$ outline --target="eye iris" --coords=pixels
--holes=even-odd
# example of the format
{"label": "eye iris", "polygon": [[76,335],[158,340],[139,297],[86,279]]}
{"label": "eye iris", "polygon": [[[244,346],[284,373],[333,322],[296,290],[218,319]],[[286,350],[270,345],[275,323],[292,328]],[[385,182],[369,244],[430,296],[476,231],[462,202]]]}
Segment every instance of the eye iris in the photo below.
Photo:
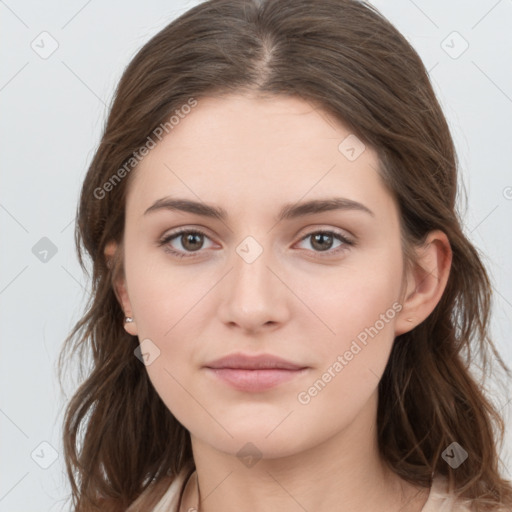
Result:
{"label": "eye iris", "polygon": [[[312,236],[312,246],[320,250],[328,250],[332,245],[333,240],[333,236],[325,233],[317,233]],[[328,244],[327,242],[328,248],[325,244],[315,245],[319,242],[325,241],[325,237],[326,238],[328,239]]]}
{"label": "eye iris", "polygon": [[[181,236],[182,244],[184,248],[188,250],[193,251],[197,250],[201,248],[203,244],[202,235],[198,233],[189,233]],[[198,242],[199,239],[199,244],[194,246],[194,242]],[[192,244],[191,246],[188,244]]]}

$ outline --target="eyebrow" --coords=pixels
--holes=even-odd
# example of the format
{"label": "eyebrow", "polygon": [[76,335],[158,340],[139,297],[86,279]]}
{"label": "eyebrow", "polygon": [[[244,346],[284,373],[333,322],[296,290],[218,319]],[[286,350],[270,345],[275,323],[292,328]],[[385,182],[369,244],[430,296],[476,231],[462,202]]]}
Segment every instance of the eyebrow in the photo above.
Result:
{"label": "eyebrow", "polygon": [[[345,198],[333,197],[332,198],[318,199],[300,203],[292,203],[284,205],[277,216],[277,221],[288,220],[309,215],[335,210],[343,210],[348,211],[353,210],[366,213],[374,217],[374,212],[364,205],[356,201]],[[221,207],[186,199],[166,197],[159,199],[144,212],[144,215],[159,210],[174,210],[186,212],[220,220],[225,222],[228,217],[226,210]]]}

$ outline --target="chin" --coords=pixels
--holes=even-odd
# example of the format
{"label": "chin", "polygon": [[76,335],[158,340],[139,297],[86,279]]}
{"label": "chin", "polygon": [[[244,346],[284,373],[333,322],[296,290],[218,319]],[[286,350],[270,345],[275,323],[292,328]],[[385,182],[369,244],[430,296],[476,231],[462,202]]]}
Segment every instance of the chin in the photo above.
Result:
{"label": "chin", "polygon": [[220,434],[218,429],[213,433],[211,429],[206,432],[198,432],[202,442],[208,444],[217,450],[224,452],[238,458],[243,462],[244,457],[255,459],[274,459],[291,456],[311,446],[304,446],[312,441],[303,440],[300,435],[308,437],[308,432],[286,429],[282,426],[276,427],[278,422],[271,425],[267,422],[255,422],[249,427],[242,425],[226,427],[232,438],[223,430]]}

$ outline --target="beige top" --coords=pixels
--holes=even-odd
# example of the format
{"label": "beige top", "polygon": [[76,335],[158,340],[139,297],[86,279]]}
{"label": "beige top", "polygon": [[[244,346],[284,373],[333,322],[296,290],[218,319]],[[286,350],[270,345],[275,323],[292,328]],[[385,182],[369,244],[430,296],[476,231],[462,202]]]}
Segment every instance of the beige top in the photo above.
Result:
{"label": "beige top", "polygon": [[[469,508],[459,501],[455,500],[454,496],[447,493],[447,479],[443,476],[436,476],[433,480],[428,499],[421,511],[422,512],[470,512]],[[165,494],[153,509],[152,512],[178,512],[180,493],[184,488],[187,482],[196,472],[189,473],[189,469],[185,468],[176,478],[169,487]],[[197,512],[193,508],[185,512]],[[187,474],[191,474],[187,480]]]}

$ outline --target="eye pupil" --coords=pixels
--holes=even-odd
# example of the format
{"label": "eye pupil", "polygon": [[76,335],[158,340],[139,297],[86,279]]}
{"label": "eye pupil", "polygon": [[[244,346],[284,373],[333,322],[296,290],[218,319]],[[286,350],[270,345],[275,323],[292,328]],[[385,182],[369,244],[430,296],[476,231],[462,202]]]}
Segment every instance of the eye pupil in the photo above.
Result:
{"label": "eye pupil", "polygon": [[[188,233],[190,234],[182,235],[182,244],[185,249],[193,251],[197,250],[201,248],[203,244],[202,235],[198,233]],[[197,242],[199,238],[200,242],[198,245],[194,245],[194,241]]]}
{"label": "eye pupil", "polygon": [[[333,236],[325,233],[318,233],[312,236],[312,246],[320,249],[321,250],[328,250],[332,245],[333,240]],[[325,241],[325,238],[329,239],[328,240],[327,247],[326,245],[321,243],[323,241]],[[316,246],[319,242],[320,242],[320,245]]]}

